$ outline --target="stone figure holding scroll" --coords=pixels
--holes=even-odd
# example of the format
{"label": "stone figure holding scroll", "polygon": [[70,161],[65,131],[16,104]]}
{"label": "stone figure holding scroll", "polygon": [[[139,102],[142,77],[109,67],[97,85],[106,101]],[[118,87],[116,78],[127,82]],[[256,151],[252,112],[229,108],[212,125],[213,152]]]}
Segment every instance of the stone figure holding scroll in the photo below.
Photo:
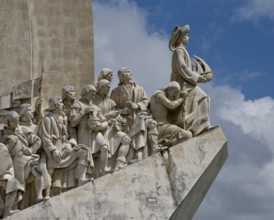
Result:
{"label": "stone figure holding scroll", "polygon": [[177,114],[173,121],[175,123],[181,127],[192,132],[193,136],[197,135],[204,131],[208,130],[210,128],[209,113],[209,98],[201,88],[196,84],[200,83],[204,83],[210,80],[213,76],[211,71],[206,63],[201,59],[195,56],[195,65],[192,67],[191,59],[186,49],[186,45],[188,44],[189,40],[189,33],[190,29],[188,25],[182,27],[176,26],[173,31],[172,36],[169,43],[169,49],[173,51],[172,62],[172,71],[170,79],[172,81],[177,81],[180,85],[183,91],[190,90],[186,98],[185,109],[181,112]]}

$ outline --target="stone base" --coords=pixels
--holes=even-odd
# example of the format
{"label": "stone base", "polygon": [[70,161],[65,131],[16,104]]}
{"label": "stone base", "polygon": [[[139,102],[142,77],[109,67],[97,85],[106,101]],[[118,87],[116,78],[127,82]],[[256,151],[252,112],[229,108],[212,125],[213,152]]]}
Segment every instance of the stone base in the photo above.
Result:
{"label": "stone base", "polygon": [[227,141],[221,129],[217,128],[206,133],[170,148],[168,152],[156,154],[136,164],[133,164],[117,172],[99,178],[94,181],[50,199],[46,202],[41,203],[8,217],[13,220],[22,219],[79,219],[96,220],[101,219],[124,220],[134,219],[135,220],[160,220],[173,219],[180,220],[192,218],[227,157]]}

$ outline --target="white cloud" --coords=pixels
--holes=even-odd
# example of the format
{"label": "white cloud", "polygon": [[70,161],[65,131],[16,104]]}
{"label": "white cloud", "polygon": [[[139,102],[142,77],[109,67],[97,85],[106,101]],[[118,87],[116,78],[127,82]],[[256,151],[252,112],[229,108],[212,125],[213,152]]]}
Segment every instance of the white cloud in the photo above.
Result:
{"label": "white cloud", "polygon": [[[108,5],[104,5],[94,0],[93,6],[94,17],[95,49],[95,66],[96,76],[97,76],[101,68],[108,67],[113,69],[115,78],[117,78],[116,74],[118,69],[125,66],[129,67],[132,71],[134,80],[145,88],[148,95],[163,86],[168,82],[170,73],[170,66],[171,54],[168,48],[168,39],[158,33],[147,34],[146,25],[146,12],[139,9],[136,5],[128,1],[114,1],[114,4]],[[112,87],[117,86],[117,79],[113,83]]]}
{"label": "white cloud", "polygon": [[274,100],[270,97],[265,97],[253,100],[246,100],[243,94],[238,90],[232,88],[228,86],[223,87],[214,87],[211,91],[212,95],[212,99],[219,99],[219,106],[216,106],[216,115],[223,120],[228,121],[241,128],[244,134],[246,134],[256,139],[266,145],[270,151],[274,154],[274,146],[273,148],[274,138],[273,132],[274,124]]}
{"label": "white cloud", "polygon": [[246,3],[242,6],[236,9],[235,11],[232,19],[235,21],[240,20],[247,20],[256,21],[261,18],[265,17],[271,20],[274,20],[274,1],[272,0],[246,0]]}
{"label": "white cloud", "polygon": [[[274,214],[273,208],[268,205],[274,203],[274,180],[273,176],[274,168],[273,156],[274,152],[272,145],[274,141],[273,129],[274,121],[274,100],[268,96],[254,100],[245,100],[244,95],[240,91],[229,86],[215,86],[211,84],[204,87],[212,99],[212,121],[221,124],[228,139],[229,158],[198,212],[194,219],[237,219],[244,220],[267,219]],[[111,67],[115,74],[120,67],[127,66],[132,69],[134,79],[150,94],[165,85],[169,80],[171,65],[171,54],[168,50],[168,37],[162,36],[158,33],[149,34],[146,28],[146,12],[139,8],[130,1],[123,0],[112,4],[105,4],[99,1],[93,1],[95,41],[95,58],[96,76],[102,67]],[[258,1],[249,1],[250,8]],[[269,4],[271,1],[261,1]],[[117,86],[117,79],[113,86]]]}

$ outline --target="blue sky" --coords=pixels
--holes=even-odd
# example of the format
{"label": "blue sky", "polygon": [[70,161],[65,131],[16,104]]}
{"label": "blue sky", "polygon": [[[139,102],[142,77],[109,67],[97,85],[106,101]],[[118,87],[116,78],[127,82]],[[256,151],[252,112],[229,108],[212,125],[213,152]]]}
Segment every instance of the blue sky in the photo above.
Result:
{"label": "blue sky", "polygon": [[[201,86],[211,98],[211,116],[212,124],[220,124],[228,139],[229,157],[202,204],[194,217],[195,220],[209,220],[216,219],[229,220],[233,219],[242,220],[272,220],[274,216],[274,128],[274,90],[272,84],[274,80],[274,0],[268,0],[194,0],[134,0],[93,0],[95,43],[95,65],[96,77],[103,66],[113,69],[115,78],[117,70],[121,67],[128,66],[132,71],[134,80],[145,88],[149,97],[156,90],[166,85],[169,80],[171,68],[171,53],[168,49],[168,43],[173,26],[189,24],[191,29],[188,50],[191,55],[197,55],[204,58],[213,70],[215,74],[213,80],[209,83]],[[112,86],[117,86],[117,79],[115,79]]]}

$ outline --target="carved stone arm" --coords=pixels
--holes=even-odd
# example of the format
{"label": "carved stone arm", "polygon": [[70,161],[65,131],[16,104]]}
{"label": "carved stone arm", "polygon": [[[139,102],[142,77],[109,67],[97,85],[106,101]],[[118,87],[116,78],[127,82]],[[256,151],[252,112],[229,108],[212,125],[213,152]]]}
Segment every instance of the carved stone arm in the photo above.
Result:
{"label": "carved stone arm", "polygon": [[174,53],[175,58],[177,62],[175,62],[176,68],[178,71],[178,72],[185,80],[194,85],[197,85],[198,81],[201,75],[193,71],[189,68],[188,68],[186,63],[185,60],[185,51],[182,49],[177,49]]}
{"label": "carved stone arm", "polygon": [[69,118],[70,124],[73,128],[74,127],[78,126],[83,117],[85,113],[82,111],[81,110],[80,105],[79,107],[75,105],[77,104],[73,104],[71,108],[70,114],[68,120]]}
{"label": "carved stone arm", "polygon": [[41,147],[41,140],[36,134],[32,133],[28,133],[26,137],[27,137],[29,145],[29,147],[34,155]]}
{"label": "carved stone arm", "polygon": [[171,110],[173,110],[180,106],[183,103],[184,99],[182,98],[180,98],[174,101],[170,101],[164,94],[165,93],[157,93],[156,96],[156,100],[162,104],[166,107]]}
{"label": "carved stone arm", "polygon": [[40,124],[40,126],[38,132],[40,139],[41,137],[42,143],[43,149],[44,149],[47,154],[47,155],[51,156],[51,152],[54,150],[57,150],[57,148],[52,141],[52,139],[54,135],[51,134],[51,119],[47,117],[46,117],[44,118],[43,118]]}

